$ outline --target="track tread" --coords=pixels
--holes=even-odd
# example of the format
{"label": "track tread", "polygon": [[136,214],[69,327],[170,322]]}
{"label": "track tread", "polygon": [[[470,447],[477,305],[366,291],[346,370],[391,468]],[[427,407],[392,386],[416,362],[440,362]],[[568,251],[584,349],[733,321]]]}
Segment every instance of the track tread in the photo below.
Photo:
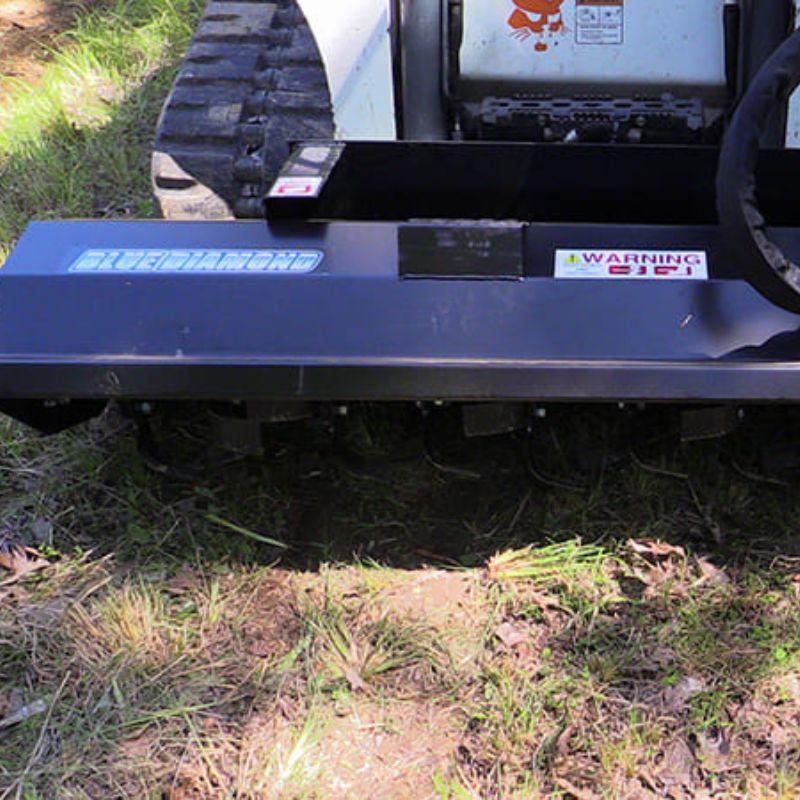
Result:
{"label": "track tread", "polygon": [[290,140],[333,137],[333,118],[326,76],[314,38],[295,0],[210,0],[159,120],[153,162],[153,189],[164,217],[171,219],[210,219],[263,216],[263,195],[289,153]]}

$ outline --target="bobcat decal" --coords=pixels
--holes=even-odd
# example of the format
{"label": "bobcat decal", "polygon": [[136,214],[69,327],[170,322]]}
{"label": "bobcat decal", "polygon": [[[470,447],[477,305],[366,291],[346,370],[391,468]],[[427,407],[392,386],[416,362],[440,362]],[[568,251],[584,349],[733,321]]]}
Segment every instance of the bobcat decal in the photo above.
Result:
{"label": "bobcat decal", "polygon": [[544,52],[549,48],[545,38],[545,32],[550,34],[565,33],[565,28],[561,8],[565,0],[511,0],[516,7],[507,22],[513,30],[512,36],[519,39],[526,39],[536,33],[537,39],[534,47],[537,52]]}

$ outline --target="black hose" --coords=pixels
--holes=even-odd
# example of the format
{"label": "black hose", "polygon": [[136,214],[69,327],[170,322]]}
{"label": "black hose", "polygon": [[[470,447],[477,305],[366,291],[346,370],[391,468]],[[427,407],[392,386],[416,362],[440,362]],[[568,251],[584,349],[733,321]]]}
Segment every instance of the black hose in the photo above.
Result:
{"label": "black hose", "polygon": [[724,238],[731,257],[736,260],[746,279],[767,298],[781,307],[795,313],[800,313],[800,268],[783,253],[767,236],[766,222],[757,204],[755,174],[762,134],[768,123],[771,112],[781,107],[800,83],[800,31],[795,31],[765,62],[746,91],[733,117],[723,142],[717,178],[717,207]]}

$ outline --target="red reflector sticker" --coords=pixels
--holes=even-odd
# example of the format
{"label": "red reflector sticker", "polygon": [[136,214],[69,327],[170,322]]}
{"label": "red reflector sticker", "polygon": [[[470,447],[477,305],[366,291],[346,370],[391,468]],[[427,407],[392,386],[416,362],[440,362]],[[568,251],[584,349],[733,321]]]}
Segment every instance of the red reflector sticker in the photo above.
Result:
{"label": "red reflector sticker", "polygon": [[623,279],[676,280],[708,280],[708,260],[706,251],[681,251],[606,249],[593,250],[583,249],[558,249],[555,258],[555,277],[562,279]]}
{"label": "red reflector sticker", "polygon": [[290,176],[286,177],[279,177],[273,185],[269,193],[269,198],[279,198],[283,197],[294,198],[298,197],[313,198],[318,197],[324,181],[322,177],[313,176],[305,177],[299,177]]}

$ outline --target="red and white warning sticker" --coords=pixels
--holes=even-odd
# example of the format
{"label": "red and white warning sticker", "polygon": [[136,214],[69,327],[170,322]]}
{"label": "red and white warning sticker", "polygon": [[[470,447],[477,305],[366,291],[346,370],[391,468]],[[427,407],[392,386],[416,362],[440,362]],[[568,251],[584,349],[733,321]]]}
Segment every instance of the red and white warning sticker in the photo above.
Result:
{"label": "red and white warning sticker", "polygon": [[292,198],[314,198],[318,197],[323,184],[323,177],[319,176],[281,176],[275,182],[270,190],[269,195],[270,198],[279,198],[283,197]]}
{"label": "red and white warning sticker", "polygon": [[555,277],[562,279],[635,279],[666,280],[708,280],[708,260],[706,251],[598,249],[557,249],[555,257]]}

